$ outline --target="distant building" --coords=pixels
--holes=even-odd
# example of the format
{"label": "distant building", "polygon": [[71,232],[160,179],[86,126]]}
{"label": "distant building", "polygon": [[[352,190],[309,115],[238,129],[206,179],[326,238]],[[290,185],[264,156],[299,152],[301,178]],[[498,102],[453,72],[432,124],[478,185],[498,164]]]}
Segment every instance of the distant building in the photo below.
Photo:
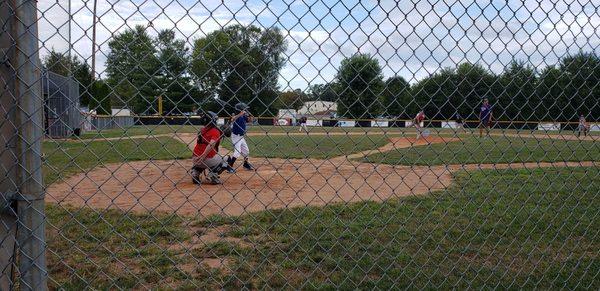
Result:
{"label": "distant building", "polygon": [[311,115],[310,116],[310,117],[318,119],[335,119],[337,116],[337,111],[331,110],[327,110],[323,111],[317,112]]}
{"label": "distant building", "polygon": [[111,110],[112,116],[132,116],[130,109],[124,108],[112,108]]}
{"label": "distant building", "polygon": [[297,112],[297,116],[317,117],[321,116],[323,118],[330,118],[334,117],[337,113],[337,103],[333,102],[325,101],[306,101],[303,105]]}
{"label": "distant building", "polygon": [[51,137],[58,138],[68,137],[79,134],[81,129],[81,122],[79,86],[78,82],[71,77],[66,77],[43,69],[42,74],[42,91],[44,99],[44,123],[46,135]]}

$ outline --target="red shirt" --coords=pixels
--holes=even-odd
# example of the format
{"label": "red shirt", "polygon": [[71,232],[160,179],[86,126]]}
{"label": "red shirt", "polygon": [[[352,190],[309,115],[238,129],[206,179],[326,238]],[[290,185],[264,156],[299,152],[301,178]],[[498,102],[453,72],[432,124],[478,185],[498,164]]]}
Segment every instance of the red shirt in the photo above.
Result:
{"label": "red shirt", "polygon": [[210,158],[214,157],[217,153],[218,147],[220,142],[221,134],[220,130],[215,127],[206,128],[208,127],[203,127],[200,132],[198,139],[193,151],[193,156],[201,156],[210,142],[212,141],[216,141],[215,147],[208,152],[206,158]]}
{"label": "red shirt", "polygon": [[415,118],[416,122],[418,123],[422,122],[425,118],[425,117],[424,113],[419,113]]}

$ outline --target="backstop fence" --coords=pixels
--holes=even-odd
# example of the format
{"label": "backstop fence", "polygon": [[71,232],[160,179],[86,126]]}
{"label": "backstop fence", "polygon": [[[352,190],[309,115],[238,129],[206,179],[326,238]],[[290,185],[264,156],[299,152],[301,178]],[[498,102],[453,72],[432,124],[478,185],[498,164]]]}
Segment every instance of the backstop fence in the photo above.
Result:
{"label": "backstop fence", "polygon": [[600,134],[600,3],[593,1],[365,1],[347,0],[325,1],[186,1],[0,0],[0,130],[3,147],[0,153],[0,290],[23,289],[353,289],[600,289]]}

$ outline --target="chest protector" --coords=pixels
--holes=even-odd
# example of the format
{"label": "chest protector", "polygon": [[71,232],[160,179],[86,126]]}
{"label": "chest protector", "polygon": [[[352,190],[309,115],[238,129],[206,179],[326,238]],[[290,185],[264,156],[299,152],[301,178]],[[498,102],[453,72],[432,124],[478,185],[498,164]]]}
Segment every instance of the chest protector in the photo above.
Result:
{"label": "chest protector", "polygon": [[[204,135],[208,133],[209,131],[214,130],[218,131],[219,133],[219,135],[221,135],[221,131],[218,128],[214,127],[207,129],[206,127],[202,129],[198,135],[197,139],[197,143],[200,144],[208,145],[209,144],[209,140],[206,139]],[[216,143],[215,146],[215,151],[217,151],[218,152],[221,139],[222,138],[219,138]]]}

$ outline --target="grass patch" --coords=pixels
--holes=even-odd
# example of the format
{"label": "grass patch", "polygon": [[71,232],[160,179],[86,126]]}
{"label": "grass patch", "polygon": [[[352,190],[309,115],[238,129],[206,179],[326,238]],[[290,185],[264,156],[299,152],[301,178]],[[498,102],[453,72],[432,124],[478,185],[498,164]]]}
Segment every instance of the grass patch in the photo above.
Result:
{"label": "grass patch", "polygon": [[121,128],[85,132],[78,138],[85,139],[93,139],[112,138],[136,136],[151,135],[149,136],[155,135],[177,133],[195,133],[199,131],[200,127],[191,125],[139,125],[119,129]]}
{"label": "grass patch", "polygon": [[[388,143],[388,136],[382,135],[334,135],[330,136],[318,135],[287,136],[283,135],[281,136],[247,136],[247,142],[251,151],[250,155],[257,157],[282,158],[323,158],[323,159],[346,155],[366,150],[377,148]],[[222,145],[228,149],[232,149],[231,139],[225,139]]]}
{"label": "grass patch", "polygon": [[211,242],[207,243],[203,248],[191,250],[194,256],[200,258],[215,258],[220,257],[222,258],[226,256],[236,255],[238,256],[248,251],[237,244],[232,242],[224,241],[218,241],[216,242]]}
{"label": "grass patch", "polygon": [[266,230],[270,240],[264,244],[264,249],[254,250],[246,264],[255,264],[258,280],[246,282],[254,287],[281,287],[274,278],[285,277],[284,287],[361,289],[418,288],[448,289],[453,288],[519,288],[532,289],[580,288],[599,289],[600,283],[597,279],[600,268],[599,250],[600,212],[600,168],[562,168],[554,169],[484,171],[457,173],[455,186],[429,196],[390,201],[381,204],[372,202],[316,208],[303,208],[268,211],[243,217],[240,227],[252,226],[256,235]]}
{"label": "grass patch", "polygon": [[[79,138],[84,139],[96,139],[122,137],[149,135],[169,134],[174,133],[196,133],[200,130],[201,126],[191,125],[138,125],[120,129],[110,129],[84,132]],[[383,132],[400,131],[400,128],[377,128],[343,127],[309,127],[309,132]],[[280,126],[258,125],[253,125],[248,127],[248,132],[262,133],[269,133],[273,132],[280,133],[298,133],[299,127],[295,126]]]}
{"label": "grass patch", "polygon": [[83,172],[97,166],[109,163],[124,162],[142,160],[157,160],[189,158],[191,155],[190,151],[184,143],[169,137],[157,137],[159,138],[137,139],[128,139],[117,141],[96,141],[76,142],[54,141],[44,141],[43,144],[44,161],[43,165],[44,183],[48,185],[76,173]]}
{"label": "grass patch", "polygon": [[531,162],[587,161],[592,160],[600,160],[600,143],[592,141],[542,139],[495,136],[485,138],[467,137],[460,141],[443,144],[436,144],[400,149],[371,155],[361,160],[368,162],[377,163],[411,165],[432,165],[455,164],[490,163]]}
{"label": "grass patch", "polygon": [[240,222],[240,217],[236,216],[225,216],[213,214],[208,216],[204,219],[194,223],[194,226],[201,227],[219,227],[217,226],[236,224]]}
{"label": "grass patch", "polygon": [[[191,125],[136,125],[134,126],[118,129],[110,129],[84,132],[79,138],[84,139],[93,139],[112,138],[136,136],[155,135],[178,133],[196,133],[200,130],[201,126]],[[415,134],[415,128],[380,127],[309,127],[310,133],[345,133],[368,132],[374,134],[380,133],[383,134]],[[252,125],[248,127],[248,132],[253,133],[299,133],[299,127],[295,126]],[[567,136],[576,134],[574,131],[534,131],[532,133],[546,135],[563,135]],[[503,129],[496,129],[491,132],[497,134],[507,133],[518,134],[516,133],[527,134],[531,134],[533,131],[525,130]],[[464,134],[463,130],[432,128],[431,130],[432,134],[453,134],[455,133]],[[466,132],[472,132],[477,133],[477,129],[466,129]],[[598,136],[600,132],[590,132],[590,135]]]}
{"label": "grass patch", "polygon": [[114,210],[103,210],[97,211],[85,208],[66,208],[50,204],[46,208],[48,219],[47,231],[49,282],[51,288],[63,288],[69,290],[82,290],[92,286],[96,289],[112,289],[115,285],[125,289],[155,284],[162,278],[180,278],[182,273],[178,266],[183,260],[178,251],[169,250],[167,246],[188,240],[189,236],[185,233],[181,218],[174,215],[142,215],[126,213]]}

